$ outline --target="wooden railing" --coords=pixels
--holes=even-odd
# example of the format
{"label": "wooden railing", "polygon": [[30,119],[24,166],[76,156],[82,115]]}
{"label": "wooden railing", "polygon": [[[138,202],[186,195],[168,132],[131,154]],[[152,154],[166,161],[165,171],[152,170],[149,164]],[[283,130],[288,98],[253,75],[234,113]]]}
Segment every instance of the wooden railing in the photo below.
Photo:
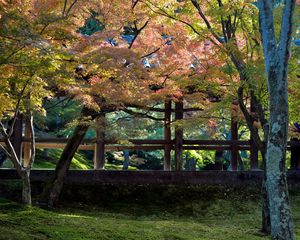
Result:
{"label": "wooden railing", "polygon": [[[175,125],[174,128],[173,140],[171,128],[172,112],[175,112],[175,121],[179,121],[184,119],[184,112],[192,111],[189,109],[184,109],[182,101],[175,102],[175,109],[172,109],[172,104],[170,100],[166,100],[164,109],[155,109],[155,111],[164,112],[164,139],[160,140],[146,140],[134,139],[128,140],[126,144],[118,144],[118,142],[109,141],[105,141],[105,130],[95,129],[96,134],[96,138],[92,139],[84,139],[78,149],[81,150],[94,150],[94,169],[100,169],[104,168],[105,162],[105,151],[143,150],[145,151],[164,150],[164,170],[171,171],[171,151],[174,150],[175,170],[182,170],[183,150],[194,150],[231,151],[231,167],[234,172],[238,169],[239,150],[250,150],[250,163],[251,169],[258,169],[258,150],[252,140],[246,141],[240,141],[238,138],[238,123],[237,118],[238,107],[236,103],[232,104],[232,109],[230,129],[231,140],[187,140],[183,138],[183,129]],[[25,165],[30,157],[30,137],[29,127],[22,123],[22,115],[16,121],[14,127],[12,142],[18,156],[23,158]],[[47,149],[60,149],[64,148],[68,140],[67,138],[36,138],[36,148]],[[288,151],[291,145],[300,146],[298,141],[288,142]],[[102,125],[101,121],[96,124]],[[26,126],[23,132],[23,125]]]}
{"label": "wooden railing", "polygon": [[[152,151],[155,150],[165,150],[167,145],[170,150],[175,150],[176,148],[175,140],[168,141],[162,140],[155,140],[133,139],[127,140],[128,144],[119,144],[118,142],[108,141],[104,141],[104,145],[98,145],[97,143],[98,139],[95,138],[91,139],[84,139],[77,150],[93,150],[95,156],[94,158],[95,166],[100,166],[104,167],[105,163],[105,159],[101,159],[97,158],[96,154],[97,148],[104,147],[103,151],[113,151],[136,150]],[[223,151],[227,150],[232,152],[234,151],[247,150],[249,151],[253,149],[251,145],[251,141],[229,140],[187,140],[183,139],[181,146],[182,150],[202,150]],[[36,148],[41,149],[63,149],[68,141],[68,138],[36,138]],[[24,138],[23,136],[20,142],[22,147],[20,149],[21,152],[17,153],[19,156],[23,156],[25,160],[30,157],[30,152],[23,148],[30,143],[30,138]],[[290,150],[291,145],[300,147],[300,142],[294,141],[288,143],[288,150]],[[232,158],[237,154],[231,154],[231,163],[236,160]],[[3,139],[0,139],[0,141],[3,145]],[[249,161],[252,161],[251,157]],[[255,166],[253,163],[251,166]],[[255,169],[257,169],[257,165]]]}

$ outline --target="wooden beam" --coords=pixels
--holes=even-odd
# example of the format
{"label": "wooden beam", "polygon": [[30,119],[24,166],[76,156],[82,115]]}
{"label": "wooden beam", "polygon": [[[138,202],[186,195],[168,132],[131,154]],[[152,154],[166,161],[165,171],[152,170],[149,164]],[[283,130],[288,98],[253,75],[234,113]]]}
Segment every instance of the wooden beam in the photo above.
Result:
{"label": "wooden beam", "polygon": [[[238,120],[237,122],[238,114],[238,108],[239,110],[238,104],[234,103],[232,104],[231,113],[231,140],[238,140]],[[237,171],[238,159],[238,150],[237,146],[233,145],[231,147],[231,170],[233,171]]]}
{"label": "wooden beam", "polygon": [[[257,147],[253,140],[252,133],[250,135],[250,166],[251,170],[257,170],[259,168],[258,163],[258,152],[259,152]],[[253,101],[251,98],[250,105],[250,111],[252,115],[255,115],[256,112],[255,105],[253,102]],[[255,127],[254,128],[257,132],[257,128]],[[256,120],[255,117],[254,119]]]}
{"label": "wooden beam", "polygon": [[[180,127],[175,127],[175,170],[179,171],[182,170],[183,151],[183,129]],[[175,120],[182,120],[183,118],[183,101],[181,100],[177,101],[179,102],[175,102]]]}
{"label": "wooden beam", "polygon": [[221,145],[219,146],[226,145],[233,145],[237,146],[250,145],[250,141],[231,140],[230,140],[183,140],[183,144],[186,145]]}

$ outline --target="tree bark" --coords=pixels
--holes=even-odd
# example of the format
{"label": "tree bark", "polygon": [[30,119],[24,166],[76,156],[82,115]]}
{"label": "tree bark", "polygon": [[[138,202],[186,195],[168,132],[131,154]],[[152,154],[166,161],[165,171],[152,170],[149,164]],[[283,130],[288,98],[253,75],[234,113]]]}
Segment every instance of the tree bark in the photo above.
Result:
{"label": "tree bark", "polygon": [[288,103],[288,86],[287,75],[293,24],[293,15],[295,4],[295,0],[286,0],[282,15],[280,38],[278,44],[275,31],[273,8],[273,1],[269,0],[259,0],[258,4],[259,8],[260,25],[263,45],[266,74],[268,84],[269,98],[269,108],[270,110],[266,160],[266,186],[269,199],[271,226],[271,234],[273,239],[282,240],[294,240],[294,232],[289,205],[288,190],[285,168],[286,152],[289,116]]}
{"label": "tree bark", "polygon": [[[266,170],[267,176],[266,181],[267,191],[269,196],[269,200],[271,221],[271,231],[273,239],[294,239],[293,232],[293,227],[289,205],[287,180],[285,170],[288,124],[288,107],[287,84],[287,79],[274,80],[277,84],[271,84],[271,89],[273,89],[275,94],[270,94],[270,125],[269,136],[267,145],[266,166]],[[269,79],[276,79],[279,74],[274,68],[270,68]]]}
{"label": "tree bark", "polygon": [[[289,113],[275,111],[270,114],[270,130],[267,148],[267,157],[266,161],[267,175],[267,179],[266,184],[269,197],[271,222],[271,231],[274,239],[294,239],[293,234],[293,226],[290,212],[288,194],[288,189],[286,175],[285,171],[286,149],[287,125],[288,121],[287,117]],[[287,106],[287,101],[284,103],[283,99],[278,101],[278,104]],[[275,104],[279,108],[277,104]]]}
{"label": "tree bark", "polygon": [[261,232],[266,234],[270,234],[271,232],[271,222],[270,215],[269,196],[267,191],[266,180],[267,182],[266,167],[266,147],[264,147],[261,151],[262,156],[263,160],[263,171],[264,169],[263,176],[262,187],[261,191],[262,195],[262,221]]}
{"label": "tree bark", "polygon": [[21,176],[23,185],[22,194],[22,202],[27,205],[31,205],[32,204],[31,195],[31,191],[30,174],[30,169],[27,169],[22,171],[22,175]]}
{"label": "tree bark", "polygon": [[75,129],[73,135],[68,141],[58,162],[56,167],[54,176],[46,185],[40,199],[40,204],[47,204],[51,209],[58,203],[59,197],[61,193],[65,177],[70,165],[73,158],[89,127],[87,124],[79,124]]}

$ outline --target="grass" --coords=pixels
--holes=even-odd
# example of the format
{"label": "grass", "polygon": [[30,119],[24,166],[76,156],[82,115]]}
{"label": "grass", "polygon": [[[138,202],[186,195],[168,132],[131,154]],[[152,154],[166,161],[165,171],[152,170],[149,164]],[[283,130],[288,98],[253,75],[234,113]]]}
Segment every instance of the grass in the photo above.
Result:
{"label": "grass", "polygon": [[[48,154],[45,156],[41,150],[37,149],[37,152],[35,161],[33,165],[34,170],[35,169],[55,169],[57,162],[60,157],[63,150],[61,149],[54,149],[48,150]],[[85,155],[79,152],[76,152],[70,166],[70,169],[86,170],[93,169],[93,161],[88,159]],[[119,165],[106,163],[105,165],[105,169],[110,170],[122,170],[123,165]],[[3,167],[6,168],[13,168],[13,163],[9,160],[8,160],[4,162]],[[131,166],[129,166],[129,170],[136,170],[136,168]]]}
{"label": "grass", "polygon": [[[228,197],[208,200],[194,199],[190,200],[186,199],[177,204],[169,206],[165,201],[161,206],[150,202],[144,204],[125,201],[103,203],[98,205],[86,205],[78,203],[65,205],[53,211],[32,207],[26,207],[6,199],[0,199],[0,239],[14,239],[18,240],[33,239],[52,239],[75,240],[84,239],[117,240],[203,240],[224,240],[241,239],[245,240],[270,239],[259,232],[260,222],[260,212],[259,201],[256,197],[244,198],[245,193],[240,196],[230,193]],[[300,239],[300,191],[293,191],[292,198],[293,217],[297,235],[296,239]]]}

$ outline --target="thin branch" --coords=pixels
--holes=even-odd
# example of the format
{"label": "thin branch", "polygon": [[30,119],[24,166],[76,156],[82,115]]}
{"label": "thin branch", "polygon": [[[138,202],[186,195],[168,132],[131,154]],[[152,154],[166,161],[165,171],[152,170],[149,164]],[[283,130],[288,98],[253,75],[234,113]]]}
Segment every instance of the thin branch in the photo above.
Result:
{"label": "thin branch", "polygon": [[193,25],[181,19],[179,19],[173,16],[168,13],[163,9],[159,7],[154,5],[154,4],[150,2],[150,4],[159,10],[159,11],[154,10],[147,2],[144,2],[151,11],[157,14],[167,17],[171,19],[182,23],[191,28],[192,31],[198,35],[200,35],[200,32],[197,31]]}
{"label": "thin branch", "polygon": [[64,102],[67,101],[71,100],[73,98],[69,98],[68,97],[64,98],[61,100],[50,106],[44,109],[47,110],[51,109]]}
{"label": "thin branch", "polygon": [[125,108],[121,110],[124,111],[126,113],[136,117],[144,118],[148,118],[152,120],[158,121],[162,121],[165,119],[163,118],[157,118],[147,114],[133,111],[129,109]]}
{"label": "thin branch", "polygon": [[68,0],[65,0],[64,2],[64,6],[62,12],[62,16],[66,15],[65,14],[66,9]]}
{"label": "thin branch", "polygon": [[284,56],[283,59],[282,64],[287,64],[288,60],[290,56],[289,51],[292,37],[293,23],[293,14],[295,6],[295,0],[286,0],[286,1],[284,9],[282,16],[281,32],[280,34],[279,47],[278,51],[280,51],[279,54],[280,56]]}
{"label": "thin branch", "polygon": [[13,52],[6,58],[1,62],[0,63],[0,64],[4,64],[6,62],[12,57],[20,51],[25,48],[25,45],[23,45],[23,46],[19,48]]}
{"label": "thin branch", "polygon": [[136,1],[132,0],[132,10],[134,10],[134,9],[138,3],[140,1],[138,0],[134,0]]}
{"label": "thin branch", "polygon": [[74,0],[73,2],[68,9],[66,13],[66,15],[67,17],[74,6],[77,2],[79,0]]}
{"label": "thin branch", "polygon": [[10,153],[9,153],[5,147],[0,143],[0,147],[5,153],[5,155],[6,153],[8,157],[11,157]]}
{"label": "thin branch", "polygon": [[7,133],[7,131],[2,121],[0,119],[0,132],[3,136],[4,137],[6,138],[9,137]]}
{"label": "thin branch", "polygon": [[151,52],[147,54],[142,56],[141,58],[146,58],[157,52],[161,49],[159,46],[158,48]]}
{"label": "thin branch", "polygon": [[207,27],[207,28],[216,39],[221,43],[222,43],[221,39],[218,35],[213,29],[210,23],[204,14],[197,0],[191,0],[192,3],[197,10],[199,15],[201,18],[205,23]]}
{"label": "thin branch", "polygon": [[18,101],[16,105],[14,114],[13,121],[10,127],[10,132],[9,130],[8,136],[11,137],[14,129],[14,127],[17,117],[19,111],[20,103],[26,88],[30,80],[30,77],[25,83],[25,84],[19,96]]}
{"label": "thin branch", "polygon": [[134,37],[129,46],[128,49],[132,49],[131,48],[133,45],[138,36],[147,25],[149,23],[150,19],[148,19],[143,26],[139,29],[137,29],[137,31],[135,35],[134,36]]}
{"label": "thin branch", "polygon": [[263,154],[265,150],[264,145],[264,143],[262,142],[258,133],[258,131],[254,126],[253,124],[254,120],[253,118],[248,111],[244,103],[243,96],[243,87],[239,87],[238,92],[238,100],[239,106],[245,118],[247,125],[249,129],[252,134],[252,139],[253,137],[254,142],[257,147],[262,153]]}

